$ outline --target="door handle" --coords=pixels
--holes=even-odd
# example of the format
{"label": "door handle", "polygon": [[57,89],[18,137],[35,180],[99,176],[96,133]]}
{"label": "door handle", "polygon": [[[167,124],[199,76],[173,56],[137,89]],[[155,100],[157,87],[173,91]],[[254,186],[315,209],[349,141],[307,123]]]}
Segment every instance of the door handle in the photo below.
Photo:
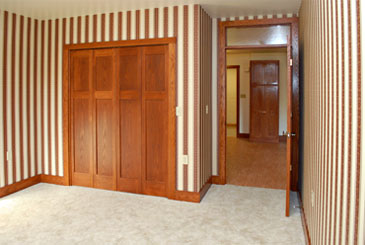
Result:
{"label": "door handle", "polygon": [[286,134],[288,138],[293,137],[297,136],[296,135],[296,133],[292,133],[286,132]]}

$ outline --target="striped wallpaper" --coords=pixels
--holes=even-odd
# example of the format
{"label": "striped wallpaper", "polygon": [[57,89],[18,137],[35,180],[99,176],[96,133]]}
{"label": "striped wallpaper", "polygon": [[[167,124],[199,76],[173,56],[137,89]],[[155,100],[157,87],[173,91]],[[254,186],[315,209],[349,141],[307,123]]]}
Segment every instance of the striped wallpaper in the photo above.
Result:
{"label": "striped wallpaper", "polygon": [[200,188],[202,188],[208,182],[212,175],[212,101],[212,18],[201,8],[200,21],[200,150]]}
{"label": "striped wallpaper", "polygon": [[[200,61],[199,57],[200,23],[200,5],[186,5],[160,8],[137,10],[74,17],[51,20],[35,20],[0,10],[0,51],[1,83],[0,100],[2,104],[0,117],[0,188],[41,173],[56,176],[63,176],[62,141],[62,50],[63,44],[74,44],[78,43],[141,39],[150,38],[177,37],[177,103],[183,114],[177,118],[177,189],[187,191],[199,191],[200,182],[199,133],[199,106],[194,106],[199,104]],[[188,164],[182,162],[182,155],[188,155]],[[7,151],[9,157],[7,162]]]}
{"label": "striped wallpaper", "polygon": [[316,0],[303,0],[300,15],[302,70],[303,75],[304,97],[303,123],[304,127],[302,193],[303,206],[310,238],[312,244],[365,244],[364,215],[365,208],[364,201],[365,192],[364,139],[364,74],[365,70],[364,49],[364,11],[363,1],[357,0],[340,0],[336,1]]}

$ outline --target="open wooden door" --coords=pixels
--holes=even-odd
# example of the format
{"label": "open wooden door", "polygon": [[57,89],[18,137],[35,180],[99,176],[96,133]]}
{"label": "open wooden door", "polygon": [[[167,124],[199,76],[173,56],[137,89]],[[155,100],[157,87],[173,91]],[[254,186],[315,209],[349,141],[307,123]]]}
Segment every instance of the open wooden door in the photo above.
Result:
{"label": "open wooden door", "polygon": [[286,177],[286,216],[288,217],[290,213],[290,189],[291,185],[292,153],[292,135],[294,135],[292,131],[292,45],[292,41],[290,36],[288,36],[287,49],[287,73],[288,71],[287,78],[287,154]]}

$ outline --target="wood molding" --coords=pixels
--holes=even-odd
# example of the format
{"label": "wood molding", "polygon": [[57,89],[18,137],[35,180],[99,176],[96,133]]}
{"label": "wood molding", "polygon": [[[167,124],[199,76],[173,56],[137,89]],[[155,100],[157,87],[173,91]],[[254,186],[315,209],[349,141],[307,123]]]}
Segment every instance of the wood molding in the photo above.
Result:
{"label": "wood molding", "polygon": [[[259,26],[282,25],[289,25],[291,28],[293,59],[293,90],[292,94],[293,100],[293,108],[292,112],[293,118],[293,132],[297,133],[293,140],[293,165],[293,170],[291,173],[291,177],[293,180],[291,184],[291,190],[296,191],[298,190],[298,177],[299,155],[299,85],[299,39],[298,24],[299,18],[295,17],[291,18],[258,19],[250,20],[218,21],[218,31],[217,29],[218,37],[218,72],[217,78],[218,86],[218,100],[217,104],[218,112],[218,171],[219,176],[213,176],[212,181],[215,184],[226,184],[226,64],[226,50],[230,48],[226,44],[226,29],[230,27],[245,27]],[[238,48],[243,48],[242,46]]]}
{"label": "wood molding", "polygon": [[181,191],[177,191],[175,192],[175,196],[174,198],[170,198],[168,199],[172,199],[180,201],[192,202],[196,203],[200,203],[208,191],[211,186],[212,182],[212,178],[211,176],[202,188],[201,188],[200,192],[195,192]]}
{"label": "wood molding", "polygon": [[65,177],[58,176],[54,176],[42,174],[40,176],[40,182],[44,183],[60,185],[67,185]]}
{"label": "wood molding", "polygon": [[14,193],[20,191],[29,187],[37,184],[41,182],[41,178],[40,175],[36,175],[36,176],[21,181],[4,187],[0,188],[0,198]]}
{"label": "wood molding", "polygon": [[64,45],[63,60],[63,97],[62,101],[63,115],[63,137],[64,181],[64,185],[72,185],[72,173],[70,157],[71,157],[71,150],[70,139],[71,135],[70,118],[71,107],[70,102],[70,65],[70,55],[71,51],[76,50],[101,49],[109,48],[126,47],[147,46],[166,45],[168,49],[168,86],[169,89],[168,102],[168,167],[167,171],[168,173],[166,189],[166,197],[173,199],[175,198],[176,186],[176,116],[175,112],[176,104],[176,37],[172,38],[161,38],[136,40],[118,41],[92,43],[74,44]]}
{"label": "wood molding", "polygon": [[224,180],[222,180],[221,176],[212,176],[212,184],[220,185],[224,185],[226,184]]}
{"label": "wood molding", "polygon": [[311,245],[311,240],[310,235],[306,218],[305,214],[302,200],[300,191],[299,193],[298,191],[298,196],[299,204],[301,211],[301,218],[302,224],[307,245]]}

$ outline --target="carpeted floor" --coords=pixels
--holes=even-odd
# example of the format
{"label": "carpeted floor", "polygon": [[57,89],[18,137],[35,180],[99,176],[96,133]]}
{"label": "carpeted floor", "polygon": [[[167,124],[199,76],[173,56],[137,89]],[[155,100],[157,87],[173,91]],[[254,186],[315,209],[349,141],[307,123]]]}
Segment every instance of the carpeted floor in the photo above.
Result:
{"label": "carpeted floor", "polygon": [[279,189],[285,189],[286,185],[286,142],[274,143],[262,143],[250,142],[248,139],[232,137],[227,137],[226,165],[227,183],[234,185],[268,188]]}
{"label": "carpeted floor", "polygon": [[299,209],[293,209],[289,218],[284,217],[285,191],[245,187],[228,185],[224,186],[213,185],[203,200],[200,204],[174,201],[163,198],[100,190],[73,186],[69,187],[44,184],[39,184],[25,190],[0,199],[0,244],[210,244],[235,244],[254,245],[259,244],[296,245],[305,244]]}

